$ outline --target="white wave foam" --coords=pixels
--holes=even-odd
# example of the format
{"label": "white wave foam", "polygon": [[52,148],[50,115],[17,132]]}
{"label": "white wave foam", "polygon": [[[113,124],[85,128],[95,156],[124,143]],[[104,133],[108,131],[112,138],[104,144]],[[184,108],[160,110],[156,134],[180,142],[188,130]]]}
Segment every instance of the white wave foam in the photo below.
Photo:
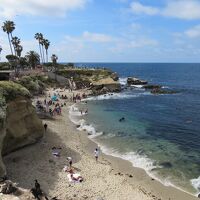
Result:
{"label": "white wave foam", "polygon": [[145,92],[143,93],[132,94],[128,93],[111,93],[103,95],[96,96],[92,97],[88,97],[86,100],[90,101],[95,100],[102,100],[117,99],[128,99],[132,98],[139,97],[142,95],[150,95],[150,92]]}
{"label": "white wave foam", "polygon": [[198,192],[199,194],[200,190],[200,175],[198,178],[194,179],[192,179],[190,180],[192,185]]}
{"label": "white wave foam", "polygon": [[90,124],[91,125],[86,124],[86,121],[84,119],[80,119],[77,117],[83,116],[79,110],[75,105],[75,104],[71,106],[70,105],[69,112],[69,117],[72,122],[77,125],[78,125],[78,126],[77,130],[82,131],[86,131],[88,134],[90,138],[94,138],[99,136],[103,134],[103,132],[96,132],[95,128],[94,126]]}
{"label": "white wave foam", "polygon": [[125,86],[127,83],[127,77],[123,78],[119,78],[119,83],[123,86]]}
{"label": "white wave foam", "polygon": [[143,85],[129,85],[132,87],[141,89],[142,87],[143,89]]}
{"label": "white wave foam", "polygon": [[104,146],[102,146],[101,149],[103,153],[111,155],[115,157],[118,157],[131,162],[134,167],[141,168],[148,172],[149,172],[154,169],[160,167],[156,165],[155,166],[155,161],[150,159],[145,155],[140,155],[134,152],[130,152],[122,154],[117,151],[118,150],[107,148]]}
{"label": "white wave foam", "polygon": [[162,86],[162,89],[169,89],[169,87],[167,86]]}

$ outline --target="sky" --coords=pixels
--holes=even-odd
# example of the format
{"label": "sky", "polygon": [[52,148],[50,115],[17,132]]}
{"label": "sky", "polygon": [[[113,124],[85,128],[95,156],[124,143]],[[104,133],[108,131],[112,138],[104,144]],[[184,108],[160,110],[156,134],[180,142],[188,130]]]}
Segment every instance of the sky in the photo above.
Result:
{"label": "sky", "polygon": [[[59,62],[200,62],[200,0],[103,0],[9,0],[0,0],[0,24],[2,27],[4,20],[12,20],[16,23],[16,28],[13,33],[13,36],[18,36],[21,40],[23,48],[22,56],[31,50],[39,52],[38,44],[34,37],[35,33],[39,32],[43,33],[44,37],[50,40],[49,55],[56,54]],[[5,55],[10,54],[7,36],[1,28],[0,33],[0,44],[3,49],[1,56],[1,61],[5,61]]]}

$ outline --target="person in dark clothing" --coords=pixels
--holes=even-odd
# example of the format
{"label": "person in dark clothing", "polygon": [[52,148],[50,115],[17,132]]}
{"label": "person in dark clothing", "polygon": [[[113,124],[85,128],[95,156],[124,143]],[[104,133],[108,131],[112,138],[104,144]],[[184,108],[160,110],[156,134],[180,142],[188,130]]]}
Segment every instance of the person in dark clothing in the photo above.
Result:
{"label": "person in dark clothing", "polygon": [[35,182],[35,189],[38,190],[39,189],[40,191],[40,185],[36,179]]}
{"label": "person in dark clothing", "polygon": [[33,195],[37,200],[41,200],[40,196],[41,197],[45,197],[46,200],[48,200],[47,196],[45,196],[40,187],[40,185],[36,179],[35,182],[35,187],[31,189],[31,192]]}
{"label": "person in dark clothing", "polygon": [[44,125],[45,132],[46,132],[48,124],[47,126],[46,122]]}

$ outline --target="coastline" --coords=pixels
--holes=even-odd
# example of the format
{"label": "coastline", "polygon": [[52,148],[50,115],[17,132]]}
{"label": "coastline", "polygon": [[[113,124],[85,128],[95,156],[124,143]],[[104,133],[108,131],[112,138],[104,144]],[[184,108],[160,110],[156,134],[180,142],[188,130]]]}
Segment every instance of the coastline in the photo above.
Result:
{"label": "coastline", "polygon": [[[48,193],[51,197],[56,196],[62,199],[87,199],[96,199],[101,196],[104,199],[126,199],[147,200],[152,199],[173,200],[192,200],[197,198],[170,186],[165,186],[148,176],[144,170],[133,167],[130,162],[122,159],[107,155],[102,153],[98,163],[95,162],[93,153],[95,148],[97,145],[89,139],[87,134],[82,131],[78,131],[75,125],[69,120],[69,107],[73,104],[67,101],[67,105],[63,109],[62,116],[58,116],[55,120],[42,120],[48,124],[48,131],[42,140],[42,141],[35,145],[27,147],[9,155],[4,158],[5,162],[8,167],[8,173],[13,181],[18,182],[20,187],[22,186],[28,189],[31,185],[34,179],[38,178],[44,191]],[[74,185],[70,185],[68,181],[66,172],[61,171],[66,163],[66,156],[71,156],[75,162],[74,167],[80,172],[84,179],[83,183],[81,183]],[[58,145],[62,146],[61,158],[52,158],[51,149],[53,145]],[[16,157],[24,158],[25,162],[17,162]],[[40,161],[32,164],[28,163],[35,159]],[[38,158],[38,151],[42,154]]]}

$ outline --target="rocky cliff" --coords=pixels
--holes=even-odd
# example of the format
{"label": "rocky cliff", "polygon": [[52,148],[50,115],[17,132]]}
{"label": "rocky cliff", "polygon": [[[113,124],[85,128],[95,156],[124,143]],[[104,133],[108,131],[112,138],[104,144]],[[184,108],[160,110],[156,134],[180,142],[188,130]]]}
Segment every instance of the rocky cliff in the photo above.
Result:
{"label": "rocky cliff", "polygon": [[[34,108],[31,101],[29,91],[20,85],[12,82],[1,81],[0,84],[0,143],[0,151],[2,156],[27,145],[34,143],[43,136],[43,128],[42,123],[37,116]],[[6,173],[5,167],[2,161],[2,157],[0,155],[0,178],[5,177]]]}
{"label": "rocky cliff", "polygon": [[3,155],[29,144],[35,143],[38,139],[42,137],[43,133],[43,128],[41,120],[38,117],[32,104],[31,100],[23,98],[18,98],[13,101],[12,101],[7,104],[6,117],[6,122],[5,124],[6,128],[6,132],[2,148],[2,153]]}
{"label": "rocky cliff", "polygon": [[117,73],[115,73],[108,69],[102,68],[102,69],[82,68],[67,68],[65,69],[61,69],[57,71],[57,74],[66,78],[72,83],[72,82],[75,84],[71,84],[74,90],[75,89],[79,89],[86,88],[91,89],[94,95],[103,94],[109,92],[118,92],[122,89],[118,81],[118,77]]}

